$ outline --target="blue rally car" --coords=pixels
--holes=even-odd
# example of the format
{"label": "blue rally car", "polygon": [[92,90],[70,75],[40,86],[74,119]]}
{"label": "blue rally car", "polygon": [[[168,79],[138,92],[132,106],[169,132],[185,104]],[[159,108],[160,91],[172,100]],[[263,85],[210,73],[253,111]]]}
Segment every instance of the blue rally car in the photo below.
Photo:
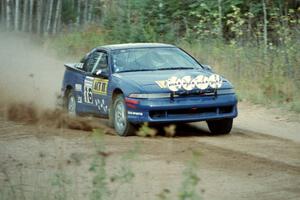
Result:
{"label": "blue rally car", "polygon": [[183,50],[172,45],[153,43],[135,43],[131,44],[108,45],[95,48],[86,55],[79,63],[71,64],[65,64],[66,69],[63,82],[62,89],[65,105],[70,115],[92,114],[108,118],[110,125],[114,127],[118,135],[122,136],[126,136],[133,132],[136,125],[146,122],[153,123],[166,123],[185,122],[206,121],[210,130],[214,134],[227,134],[231,131],[233,120],[237,115],[237,99],[232,84],[227,80],[213,72],[209,66],[200,64],[197,60]]}

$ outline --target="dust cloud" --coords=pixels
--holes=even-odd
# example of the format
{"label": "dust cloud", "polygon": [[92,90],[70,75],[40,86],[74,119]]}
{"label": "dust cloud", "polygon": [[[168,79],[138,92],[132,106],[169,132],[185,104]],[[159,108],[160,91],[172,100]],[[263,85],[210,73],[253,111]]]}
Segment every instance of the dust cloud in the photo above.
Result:
{"label": "dust cloud", "polygon": [[54,108],[56,103],[56,97],[60,94],[60,90],[64,71],[63,62],[50,55],[47,51],[33,42],[31,37],[23,34],[5,33],[0,31],[0,102],[2,106],[12,103],[32,103],[40,108]]}
{"label": "dust cloud", "polygon": [[30,125],[36,125],[55,128],[64,128],[88,131],[95,129],[100,129],[107,133],[113,132],[101,120],[92,118],[70,117],[59,107],[57,107],[58,100],[57,98],[60,94],[61,87],[64,70],[63,61],[55,58],[55,56],[32,40],[30,36],[22,34],[0,32],[0,117],[3,117],[10,121],[18,122]]}
{"label": "dust cloud", "polygon": [[11,103],[6,107],[5,111],[7,120],[21,123],[29,125],[37,125],[46,127],[57,128],[65,128],[77,130],[89,131],[93,131],[93,129],[101,129],[104,133],[111,134],[112,130],[104,124],[106,123],[101,120],[89,117],[84,118],[82,117],[71,117],[61,109],[39,109],[35,106],[31,104],[25,103]]}

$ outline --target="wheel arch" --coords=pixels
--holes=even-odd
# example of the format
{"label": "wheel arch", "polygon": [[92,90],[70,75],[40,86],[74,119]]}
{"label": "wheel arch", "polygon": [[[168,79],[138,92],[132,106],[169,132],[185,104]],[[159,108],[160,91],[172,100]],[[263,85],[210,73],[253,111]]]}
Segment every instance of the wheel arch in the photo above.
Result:
{"label": "wheel arch", "polygon": [[65,96],[73,89],[72,85],[67,85],[65,89],[64,96]]}
{"label": "wheel arch", "polygon": [[115,88],[112,94],[112,103],[113,103],[117,96],[121,94],[125,94],[124,93],[120,88]]}
{"label": "wheel arch", "polygon": [[67,104],[67,99],[69,94],[73,89],[72,85],[67,85],[65,88],[63,96],[63,106],[65,107]]}

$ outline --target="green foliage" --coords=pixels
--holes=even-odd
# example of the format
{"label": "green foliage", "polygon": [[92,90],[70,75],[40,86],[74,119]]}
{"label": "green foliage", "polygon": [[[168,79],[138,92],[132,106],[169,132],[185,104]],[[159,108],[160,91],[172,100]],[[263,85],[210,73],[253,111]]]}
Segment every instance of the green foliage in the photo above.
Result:
{"label": "green foliage", "polygon": [[[50,40],[51,45],[62,55],[69,55],[81,57],[93,47],[108,43],[145,42],[156,42],[175,43],[184,48],[195,56],[202,63],[211,65],[216,71],[224,75],[234,83],[240,99],[247,99],[257,103],[262,103],[270,105],[282,105],[293,110],[297,110],[300,100],[297,94],[300,88],[300,58],[299,53],[300,29],[299,10],[296,4],[286,3],[282,0],[266,1],[267,23],[264,25],[262,0],[214,0],[210,1],[202,0],[147,0],[143,1],[135,0],[115,0],[113,1],[101,1],[97,8],[97,12],[101,17],[101,22],[77,32],[70,33],[67,31]],[[156,135],[143,126],[141,130],[142,135]],[[264,38],[264,26],[267,26],[267,38]],[[68,15],[71,20],[75,17],[70,14]],[[69,12],[72,7],[63,12]],[[67,0],[64,4],[68,4]]]}
{"label": "green foliage", "polygon": [[[131,163],[135,158],[137,154],[138,150],[138,146],[135,144],[134,148],[123,154],[120,160],[121,164],[120,164],[116,173],[109,177],[108,173],[106,169],[107,159],[110,154],[105,151],[105,146],[103,140],[103,133],[98,130],[94,130],[93,134],[93,138],[94,144],[96,151],[93,162],[91,163],[89,171],[94,172],[93,185],[93,189],[89,199],[93,200],[110,199],[114,199],[117,194],[120,187],[133,181],[135,175],[132,169]],[[116,190],[112,190],[109,184],[109,182],[117,184]]]}
{"label": "green foliage", "polygon": [[137,135],[144,137],[155,137],[157,133],[157,130],[149,127],[148,123],[144,123],[139,129],[137,133]]}
{"label": "green foliage", "polygon": [[87,28],[83,31],[68,33],[62,33],[53,39],[47,39],[45,43],[49,43],[50,46],[56,50],[58,55],[62,56],[69,55],[76,57],[77,56],[82,56],[96,46],[104,45],[105,44],[104,39],[105,32],[100,29],[100,28],[93,26]]}
{"label": "green foliage", "polygon": [[193,157],[189,162],[186,168],[183,172],[183,176],[184,176],[181,188],[178,195],[179,196],[179,200],[199,200],[201,199],[199,194],[197,191],[197,187],[200,180],[199,176],[198,176],[197,172],[199,168],[199,161],[200,153],[198,152],[191,152],[193,153]]}
{"label": "green foliage", "polygon": [[66,200],[68,197],[68,192],[66,190],[66,186],[71,184],[71,182],[69,178],[63,171],[57,171],[59,172],[55,173],[52,179],[51,184],[52,188],[54,191],[54,199],[59,200]]}
{"label": "green foliage", "polygon": [[76,9],[74,5],[74,1],[72,0],[63,0],[62,3],[62,20],[65,24],[74,23],[76,20]]}
{"label": "green foliage", "polygon": [[[300,77],[299,57],[295,51],[295,50],[299,52],[299,42],[289,44],[287,48],[275,46],[270,46],[267,55],[264,55],[264,49],[256,47],[248,46],[243,47],[234,45],[227,45],[222,42],[214,41],[208,41],[195,45],[191,45],[184,43],[181,45],[196,57],[203,63],[212,65],[215,71],[223,75],[232,81],[241,99],[247,99],[257,103],[276,106],[281,105],[293,109],[294,102],[300,102],[298,91],[300,87],[299,81],[296,77]],[[288,56],[290,67],[287,63],[286,56]],[[292,69],[292,73],[287,72]]]}
{"label": "green foliage", "polygon": [[111,182],[117,182],[121,185],[126,184],[131,182],[135,176],[135,175],[132,168],[133,168],[131,164],[135,160],[137,156],[137,152],[139,151],[139,147],[140,146],[136,145],[132,149],[127,152],[124,153],[121,158],[121,162],[122,164],[115,175],[114,175],[110,178]]}
{"label": "green foliage", "polygon": [[89,171],[93,172],[95,174],[92,182],[93,188],[90,198],[92,200],[97,200],[108,199],[109,195],[110,195],[107,183],[107,175],[105,167],[106,167],[106,158],[105,147],[103,141],[103,133],[97,130],[94,130],[93,135],[93,139],[96,152],[93,162],[91,164]]}

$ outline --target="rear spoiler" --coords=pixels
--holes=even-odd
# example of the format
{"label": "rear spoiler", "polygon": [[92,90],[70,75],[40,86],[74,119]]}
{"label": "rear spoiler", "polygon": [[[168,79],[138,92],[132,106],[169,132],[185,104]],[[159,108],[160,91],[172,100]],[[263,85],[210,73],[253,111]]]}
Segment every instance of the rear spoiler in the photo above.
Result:
{"label": "rear spoiler", "polygon": [[67,68],[68,68],[76,70],[82,71],[83,65],[83,63],[67,63],[63,65]]}

